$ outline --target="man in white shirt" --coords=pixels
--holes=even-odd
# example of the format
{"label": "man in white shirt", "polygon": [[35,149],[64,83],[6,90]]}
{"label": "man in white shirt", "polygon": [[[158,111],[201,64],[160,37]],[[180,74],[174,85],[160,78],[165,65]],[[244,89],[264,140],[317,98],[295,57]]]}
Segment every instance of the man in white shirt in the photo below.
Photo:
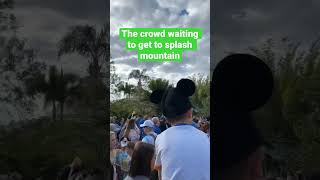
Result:
{"label": "man in white shirt", "polygon": [[155,91],[151,94],[150,98],[151,102],[160,104],[164,115],[166,116],[172,127],[158,135],[155,144],[156,153],[155,168],[158,170],[159,178],[163,180],[210,180],[210,143],[207,135],[193,126],[192,125],[192,106],[188,97],[195,93],[195,85],[190,79],[182,79],[177,84],[177,88],[170,87],[165,91],[161,90]]}

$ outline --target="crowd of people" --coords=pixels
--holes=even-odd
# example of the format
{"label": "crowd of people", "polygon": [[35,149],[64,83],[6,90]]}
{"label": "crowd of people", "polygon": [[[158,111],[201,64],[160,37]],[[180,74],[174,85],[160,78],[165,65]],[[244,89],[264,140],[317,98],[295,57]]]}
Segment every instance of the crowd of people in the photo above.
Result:
{"label": "crowd of people", "polygon": [[[210,180],[210,134],[213,142],[212,146],[214,151],[212,178],[222,180],[251,180],[272,179],[283,179],[283,177],[276,178],[272,177],[263,177],[263,163],[267,142],[255,124],[256,117],[251,114],[266,104],[273,91],[273,75],[269,67],[260,59],[254,56],[246,54],[232,54],[219,62],[213,73],[211,83],[215,85],[211,90],[210,95],[213,99],[211,115],[214,121],[209,118],[194,118],[193,107],[189,97],[193,95],[196,89],[194,82],[188,79],[180,79],[175,88],[171,86],[164,90],[154,90],[149,97],[151,102],[159,105],[163,116],[130,117],[126,120],[119,121],[115,120],[110,126],[110,140],[111,148],[110,152],[113,180],[147,180],[151,179],[168,180]],[[299,177],[287,176],[287,179],[310,180],[319,179],[319,173],[313,173],[309,176]],[[209,122],[213,123],[214,130],[210,133],[210,127]]]}
{"label": "crowd of people", "polygon": [[150,94],[150,102],[160,105],[162,115],[158,116],[149,116],[147,115],[143,117],[134,113],[128,118],[119,120],[113,117],[110,126],[110,163],[113,176],[113,180],[197,180],[210,180],[210,127],[209,122],[210,118],[199,117],[195,117],[193,113],[193,107],[190,101],[190,97],[194,94],[196,88],[194,82],[188,79],[182,79],[178,82],[176,87],[171,86],[165,90],[156,90]]}
{"label": "crowd of people", "polygon": [[[143,117],[140,115],[136,115],[134,111],[131,116],[127,118],[123,118],[111,117],[110,130],[110,158],[113,169],[113,180],[150,179],[159,179],[158,171],[155,166],[156,153],[155,150],[155,145],[157,137],[168,129],[172,127],[172,125],[168,119],[162,115],[163,116],[150,116],[146,115]],[[210,137],[209,118],[199,117],[193,117],[191,124],[192,128],[197,129],[205,133],[208,138]]]}

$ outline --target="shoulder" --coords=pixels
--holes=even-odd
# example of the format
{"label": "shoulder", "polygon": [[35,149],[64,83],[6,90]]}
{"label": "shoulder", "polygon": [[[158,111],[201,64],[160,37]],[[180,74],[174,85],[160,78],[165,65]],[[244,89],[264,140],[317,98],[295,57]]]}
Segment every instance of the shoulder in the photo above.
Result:
{"label": "shoulder", "polygon": [[142,142],[149,142],[150,137],[148,136],[150,135],[147,135],[142,138]]}

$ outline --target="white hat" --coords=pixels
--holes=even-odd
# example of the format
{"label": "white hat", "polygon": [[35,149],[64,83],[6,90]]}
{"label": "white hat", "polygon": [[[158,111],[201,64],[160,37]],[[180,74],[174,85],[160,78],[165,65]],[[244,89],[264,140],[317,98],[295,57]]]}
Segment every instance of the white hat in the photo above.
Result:
{"label": "white hat", "polygon": [[145,120],[147,121],[143,121],[145,122],[139,126],[141,127],[148,127],[153,128],[154,127],[154,123],[150,120]]}

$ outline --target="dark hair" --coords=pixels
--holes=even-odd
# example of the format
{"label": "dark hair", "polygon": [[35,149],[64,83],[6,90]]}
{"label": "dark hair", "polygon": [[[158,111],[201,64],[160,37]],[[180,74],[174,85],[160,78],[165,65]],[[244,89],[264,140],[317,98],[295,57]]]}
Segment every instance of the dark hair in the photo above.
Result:
{"label": "dark hair", "polygon": [[154,155],[154,146],[150,144],[142,142],[137,142],[134,148],[133,154],[132,155],[131,164],[129,172],[129,176],[133,177],[140,176],[144,176],[149,177],[151,172],[151,161]]}
{"label": "dark hair", "polygon": [[187,116],[187,113],[188,111],[180,115],[174,116],[176,117],[167,118],[167,119],[170,123],[174,123],[178,121],[185,120]]}
{"label": "dark hair", "polygon": [[129,141],[127,147],[127,148],[132,149],[134,149],[135,143],[131,141]]}
{"label": "dark hair", "polygon": [[123,136],[128,138],[130,131],[130,130],[135,128],[135,120],[134,119],[130,119],[130,121],[129,119],[126,127],[125,132],[124,134],[126,134]]}
{"label": "dark hair", "polygon": [[132,129],[136,128],[135,127],[135,119],[131,119],[128,121],[128,124],[127,128]]}

